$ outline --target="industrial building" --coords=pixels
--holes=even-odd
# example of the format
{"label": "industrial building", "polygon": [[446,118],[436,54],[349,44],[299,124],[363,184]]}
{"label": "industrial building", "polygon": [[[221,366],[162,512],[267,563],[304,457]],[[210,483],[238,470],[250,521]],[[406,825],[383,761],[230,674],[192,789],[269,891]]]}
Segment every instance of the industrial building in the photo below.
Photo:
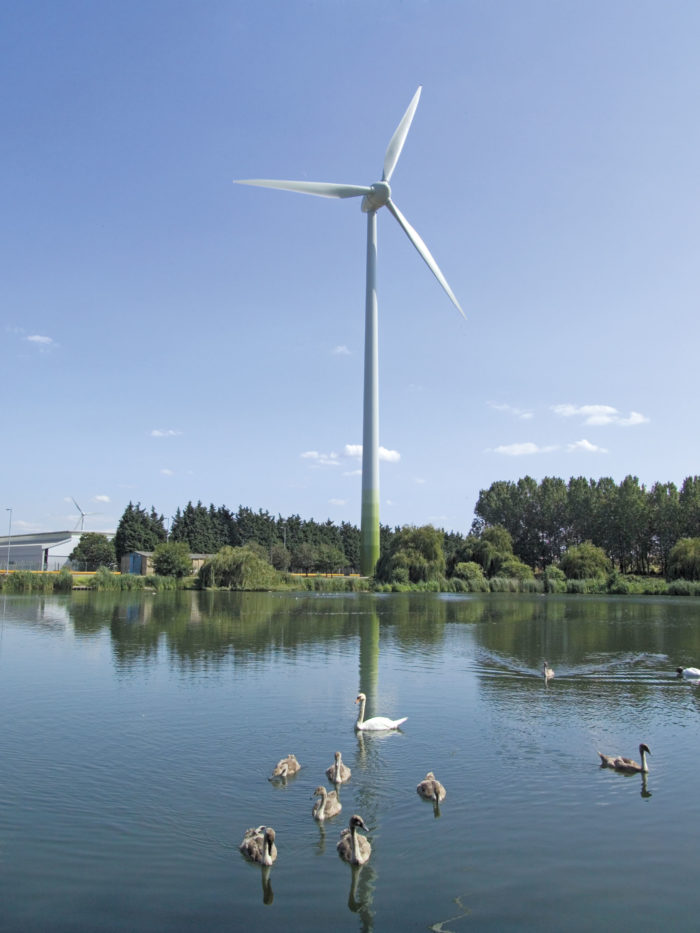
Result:
{"label": "industrial building", "polygon": [[[78,544],[83,531],[57,531],[0,536],[0,570],[58,571],[69,562],[69,556]],[[105,537],[113,538],[112,532]]]}

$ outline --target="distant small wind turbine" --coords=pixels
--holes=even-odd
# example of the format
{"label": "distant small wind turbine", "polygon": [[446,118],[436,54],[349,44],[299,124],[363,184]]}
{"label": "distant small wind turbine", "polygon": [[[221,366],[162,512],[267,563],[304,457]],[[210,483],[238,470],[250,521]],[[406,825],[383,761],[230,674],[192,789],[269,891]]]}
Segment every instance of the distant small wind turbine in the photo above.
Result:
{"label": "distant small wind turbine", "polygon": [[279,189],[330,198],[362,197],[361,210],[368,215],[364,371],[362,493],[360,566],[361,574],[372,575],[379,556],[379,467],[377,311],[376,278],[377,238],[376,213],[384,205],[395,218],[463,317],[464,313],[440,269],[424,242],[391,199],[390,181],[403,147],[418,104],[422,88],[419,86],[390,141],[385,154],[382,179],[369,186],[363,186],[318,182],[259,179],[236,180],[236,183]]}
{"label": "distant small wind turbine", "polygon": [[75,526],[74,531],[78,530],[83,531],[85,518],[100,513],[92,512],[88,513],[84,512],[80,506],[72,496],[71,499],[80,513],[80,517]]}

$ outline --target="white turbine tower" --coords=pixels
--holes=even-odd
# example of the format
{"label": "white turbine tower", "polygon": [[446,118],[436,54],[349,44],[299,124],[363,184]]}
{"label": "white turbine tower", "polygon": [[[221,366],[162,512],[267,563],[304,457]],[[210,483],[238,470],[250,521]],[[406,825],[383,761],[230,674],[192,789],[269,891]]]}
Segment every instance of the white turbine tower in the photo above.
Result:
{"label": "white turbine tower", "polygon": [[378,371],[376,269],[377,253],[377,211],[385,205],[395,218],[463,317],[464,313],[440,269],[424,242],[391,199],[390,181],[403,147],[419,101],[421,90],[419,86],[391,139],[385,153],[382,179],[368,187],[333,183],[259,179],[239,180],[235,183],[286,190],[329,198],[341,198],[362,197],[361,209],[368,215],[364,373],[362,491],[361,536],[360,566],[363,574],[372,575],[379,556],[379,482]]}

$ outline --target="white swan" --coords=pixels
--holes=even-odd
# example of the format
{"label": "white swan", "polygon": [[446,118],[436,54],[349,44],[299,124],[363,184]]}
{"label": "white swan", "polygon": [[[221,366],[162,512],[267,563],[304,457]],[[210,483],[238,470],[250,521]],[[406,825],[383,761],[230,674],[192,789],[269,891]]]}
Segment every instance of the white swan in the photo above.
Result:
{"label": "white swan", "polygon": [[429,771],[424,779],[418,784],[416,789],[418,794],[423,798],[438,803],[444,800],[446,796],[446,791],[444,787],[435,777],[433,772]]}
{"label": "white swan", "polygon": [[275,843],[275,831],[270,827],[261,826],[247,829],[239,847],[240,851],[249,859],[265,866],[271,866],[277,857],[277,849]]}
{"label": "white swan", "polygon": [[337,785],[345,782],[349,780],[351,776],[351,769],[343,763],[340,751],[336,751],[334,763],[326,769],[326,773],[328,780]]}
{"label": "white swan", "polygon": [[693,667],[684,668],[678,667],[676,670],[678,676],[687,679],[700,679],[700,669]]}
{"label": "white swan", "polygon": [[554,671],[551,667],[550,668],[545,660],[543,663],[543,675],[546,684],[555,676]]}
{"label": "white swan", "polygon": [[313,804],[312,815],[317,821],[322,822],[327,818],[334,816],[341,811],[342,805],[335,790],[329,793],[325,787],[319,785],[315,790],[312,796],[321,798]]}
{"label": "white swan", "polygon": [[360,704],[360,709],[355,728],[361,731],[384,731],[398,729],[400,725],[406,721],[408,717],[404,717],[397,720],[392,720],[386,717],[378,716],[369,719],[365,721],[364,716],[366,701],[366,697],[364,693],[359,693],[355,702]]}
{"label": "white swan", "polygon": [[361,816],[355,814],[350,818],[349,827],[342,831],[340,840],[337,844],[337,850],[341,858],[353,865],[362,865],[367,862],[371,854],[371,845],[366,838],[357,834],[358,827],[369,831]]}
{"label": "white swan", "polygon": [[296,755],[290,753],[286,758],[280,760],[275,767],[269,780],[283,779],[296,773],[300,770],[301,766],[295,756]]}
{"label": "white swan", "polygon": [[641,765],[632,759],[621,756],[611,756],[598,752],[601,762],[601,767],[608,767],[618,771],[630,773],[648,773],[649,768],[646,760],[646,755],[651,753],[646,743],[639,744],[639,750],[641,758]]}

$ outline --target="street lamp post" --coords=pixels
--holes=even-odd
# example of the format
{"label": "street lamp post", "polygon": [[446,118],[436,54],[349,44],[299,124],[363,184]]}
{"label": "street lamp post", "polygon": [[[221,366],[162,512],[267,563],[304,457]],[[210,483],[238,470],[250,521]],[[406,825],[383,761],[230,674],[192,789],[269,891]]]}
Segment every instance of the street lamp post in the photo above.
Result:
{"label": "street lamp post", "polygon": [[9,523],[8,534],[6,562],[6,573],[9,573],[10,561],[11,539],[12,515],[13,509],[7,506],[5,510],[9,512]]}

